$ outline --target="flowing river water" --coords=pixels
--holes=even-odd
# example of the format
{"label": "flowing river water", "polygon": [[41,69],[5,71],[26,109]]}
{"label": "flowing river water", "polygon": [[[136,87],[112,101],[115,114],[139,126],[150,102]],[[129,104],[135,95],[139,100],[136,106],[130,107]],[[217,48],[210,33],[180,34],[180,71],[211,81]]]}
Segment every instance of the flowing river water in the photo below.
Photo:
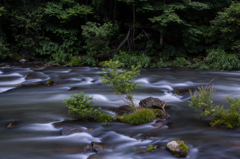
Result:
{"label": "flowing river water", "polygon": [[[227,108],[229,105],[225,96],[240,97],[240,71],[230,72],[206,71],[187,69],[142,69],[141,74],[135,80],[146,87],[140,88],[135,91],[135,103],[139,103],[140,100],[150,96],[159,98],[166,101],[173,109],[167,111],[170,117],[168,120],[160,120],[156,127],[155,121],[147,124],[136,126],[132,126],[124,123],[114,122],[108,125],[104,125],[99,122],[73,121],[68,116],[68,112],[63,100],[71,94],[82,92],[95,98],[95,107],[102,106],[105,108],[112,107],[118,107],[124,104],[113,92],[109,86],[102,86],[98,73],[102,69],[97,67],[61,67],[39,68],[22,67],[22,65],[15,65],[8,67],[0,67],[0,159],[86,159],[95,152],[83,153],[78,152],[80,149],[93,141],[107,143],[113,146],[114,150],[94,158],[101,159],[166,159],[175,158],[171,153],[164,149],[158,149],[152,152],[139,153],[134,151],[134,147],[144,147],[150,145],[156,145],[165,147],[167,143],[173,139],[181,139],[189,146],[190,150],[186,158],[197,159],[218,159],[223,158],[230,159],[239,158],[240,154],[240,129],[227,130],[219,128],[210,128],[208,119],[202,120],[198,120],[195,118],[197,114],[194,110],[188,106],[189,94],[177,96],[169,92],[174,89],[195,89],[199,86],[208,84],[214,78],[213,84],[216,91],[214,94],[214,103],[217,105],[225,105]],[[93,134],[89,134],[85,132],[62,136],[61,131],[64,124],[79,126],[93,129]],[[45,82],[49,79],[62,82],[60,85],[52,86],[18,87],[19,84],[24,84],[35,82]],[[13,120],[17,120],[21,122],[14,128],[6,128],[6,125]],[[31,78],[26,78],[28,73],[37,73],[38,76]],[[136,136],[146,136],[151,137],[141,140],[136,138]],[[110,113],[115,113],[107,110]]]}

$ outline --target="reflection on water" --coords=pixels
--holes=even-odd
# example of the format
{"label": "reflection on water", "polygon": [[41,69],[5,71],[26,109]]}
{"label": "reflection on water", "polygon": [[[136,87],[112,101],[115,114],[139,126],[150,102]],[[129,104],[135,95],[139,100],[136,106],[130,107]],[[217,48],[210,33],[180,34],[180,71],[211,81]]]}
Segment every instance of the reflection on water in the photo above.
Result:
{"label": "reflection on water", "polygon": [[[133,126],[123,123],[114,122],[109,125],[100,125],[102,123],[78,121],[71,122],[66,108],[63,103],[63,99],[74,93],[85,92],[85,94],[92,96],[96,99],[94,106],[112,107],[120,106],[124,104],[114,93],[109,86],[102,86],[97,72],[102,71],[98,67],[78,67],[70,68],[57,67],[37,69],[23,68],[19,66],[11,67],[0,67],[0,148],[1,146],[0,154],[1,158],[46,159],[58,158],[85,159],[94,153],[81,154],[78,150],[93,141],[105,142],[114,147],[114,151],[99,155],[97,158],[112,159],[148,159],[160,157],[164,159],[174,158],[168,151],[161,149],[153,152],[141,153],[134,152],[134,147],[148,146],[149,144],[161,146],[165,147],[168,141],[178,138],[183,140],[190,146],[190,152],[188,158],[209,158],[239,158],[240,152],[240,128],[232,130],[225,130],[209,127],[207,120],[195,120],[196,113],[192,108],[188,107],[189,94],[182,96],[176,96],[169,91],[176,88],[195,89],[202,85],[206,85],[213,79],[214,88],[218,90],[214,93],[214,103],[216,104],[229,106],[225,97],[227,95],[240,97],[239,77],[240,71],[230,72],[203,71],[186,69],[143,69],[140,76],[134,80],[146,86],[135,91],[135,103],[137,103],[142,99],[151,96],[159,98],[166,101],[174,109],[168,110],[171,119],[156,122],[161,122],[162,126],[156,127],[154,122],[138,126]],[[77,133],[66,136],[61,136],[61,129],[64,124],[81,126],[94,129],[93,134],[83,133]],[[49,79],[62,82],[57,86],[17,87],[20,83],[45,82]],[[15,119],[22,122],[15,128],[9,129],[5,128],[7,123]],[[149,138],[139,140],[133,136],[154,137],[154,140]],[[30,73],[38,74],[32,78],[26,77]],[[108,110],[105,110],[107,112],[114,113]],[[57,126],[52,123],[58,123]]]}

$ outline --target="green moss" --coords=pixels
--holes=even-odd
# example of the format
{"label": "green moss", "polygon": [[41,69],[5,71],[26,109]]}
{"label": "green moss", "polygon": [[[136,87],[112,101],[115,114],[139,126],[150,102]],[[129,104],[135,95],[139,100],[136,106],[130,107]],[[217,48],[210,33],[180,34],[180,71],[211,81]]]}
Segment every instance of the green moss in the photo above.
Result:
{"label": "green moss", "polygon": [[186,152],[187,154],[189,150],[189,148],[184,142],[184,141],[179,140],[177,141],[179,145],[179,147],[181,150]]}
{"label": "green moss", "polygon": [[105,113],[103,114],[101,114],[100,117],[97,118],[97,121],[103,122],[103,124],[108,124],[109,121],[110,123],[113,119],[112,115]]}
{"label": "green moss", "polygon": [[149,145],[147,149],[147,151],[150,151],[148,152],[152,151],[157,148],[157,145]]}
{"label": "green moss", "polygon": [[50,80],[45,83],[48,85],[53,85],[54,83],[54,81],[52,80]]}
{"label": "green moss", "polygon": [[[159,106],[152,106],[153,109],[162,109],[163,105]],[[172,108],[168,105],[165,105],[164,109],[167,110],[165,109],[170,109]]]}
{"label": "green moss", "polygon": [[135,125],[143,124],[153,121],[156,117],[156,115],[153,109],[152,109],[142,108],[144,109],[140,109],[133,113],[126,115],[125,113],[123,117],[121,120],[123,122],[124,122]]}

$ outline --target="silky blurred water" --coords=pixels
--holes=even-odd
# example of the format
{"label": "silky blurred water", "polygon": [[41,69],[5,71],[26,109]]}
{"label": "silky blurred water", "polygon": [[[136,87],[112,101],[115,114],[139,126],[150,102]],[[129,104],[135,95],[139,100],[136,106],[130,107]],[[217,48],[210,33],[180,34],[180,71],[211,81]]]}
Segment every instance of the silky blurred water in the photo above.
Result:
{"label": "silky blurred water", "polygon": [[[158,128],[153,125],[156,121],[146,124],[137,126],[133,126],[123,123],[113,122],[109,125],[103,125],[97,122],[76,121],[69,124],[95,129],[92,135],[85,133],[77,133],[62,137],[61,132],[63,124],[59,124],[59,126],[54,126],[54,123],[71,120],[68,116],[67,108],[63,103],[64,98],[67,98],[71,94],[82,92],[95,98],[95,107],[102,106],[105,108],[112,107],[117,107],[124,104],[114,93],[109,86],[102,86],[98,72],[102,70],[97,67],[76,67],[72,68],[64,67],[38,68],[39,69],[25,68],[19,65],[9,67],[0,67],[0,156],[4,159],[50,159],[57,158],[85,159],[96,153],[92,152],[83,154],[78,150],[94,141],[108,143],[116,148],[112,151],[104,154],[97,158],[131,159],[150,159],[161,158],[165,159],[174,158],[169,152],[163,149],[159,149],[153,152],[141,153],[134,152],[134,147],[148,146],[150,144],[154,144],[165,147],[168,142],[173,139],[181,139],[190,147],[190,151],[187,157],[192,159],[213,158],[239,158],[240,152],[240,129],[228,130],[209,127],[207,119],[203,120],[198,120],[194,117],[198,114],[188,106],[189,94],[182,96],[175,96],[170,91],[174,89],[195,89],[199,86],[206,85],[213,79],[214,89],[215,87],[214,100],[214,104],[229,106],[227,102],[226,95],[233,97],[235,96],[240,97],[240,71],[231,72],[205,71],[186,69],[142,69],[140,76],[134,80],[146,86],[135,91],[135,103],[138,103],[142,99],[150,96],[159,98],[166,101],[173,108],[167,111],[171,119],[161,121],[164,125]],[[62,82],[61,84],[54,86],[18,87],[19,84],[25,84],[35,82],[45,82],[49,79]],[[11,120],[16,120],[21,121],[17,127],[9,129],[5,127]],[[156,137],[156,140],[149,139],[143,140],[138,140],[132,137],[137,135],[150,136]],[[27,73],[36,73],[39,75],[33,78],[27,78]],[[109,113],[114,113],[108,110]]]}

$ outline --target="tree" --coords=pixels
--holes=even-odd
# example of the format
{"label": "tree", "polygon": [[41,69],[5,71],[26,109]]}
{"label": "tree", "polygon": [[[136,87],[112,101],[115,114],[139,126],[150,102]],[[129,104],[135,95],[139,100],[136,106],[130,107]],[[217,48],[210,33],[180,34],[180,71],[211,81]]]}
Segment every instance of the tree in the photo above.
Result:
{"label": "tree", "polygon": [[132,91],[137,88],[140,88],[141,86],[142,85],[138,85],[137,82],[132,81],[134,80],[132,79],[140,74],[140,69],[139,71],[140,66],[134,67],[136,66],[131,66],[131,69],[129,70],[122,68],[123,64],[118,61],[114,61],[110,60],[111,61],[105,61],[105,63],[103,65],[102,72],[103,70],[104,74],[101,78],[101,80],[103,83],[103,85],[110,85],[116,95],[122,100],[129,105],[133,107],[135,107],[135,105],[133,101],[133,96]]}
{"label": "tree", "polygon": [[213,26],[213,28],[212,26],[215,35],[219,36],[221,45],[226,49],[234,51],[234,52],[239,54],[240,48],[240,34],[239,30],[240,22],[240,3],[233,2],[230,7],[221,12],[218,12],[218,16],[211,22]]}

